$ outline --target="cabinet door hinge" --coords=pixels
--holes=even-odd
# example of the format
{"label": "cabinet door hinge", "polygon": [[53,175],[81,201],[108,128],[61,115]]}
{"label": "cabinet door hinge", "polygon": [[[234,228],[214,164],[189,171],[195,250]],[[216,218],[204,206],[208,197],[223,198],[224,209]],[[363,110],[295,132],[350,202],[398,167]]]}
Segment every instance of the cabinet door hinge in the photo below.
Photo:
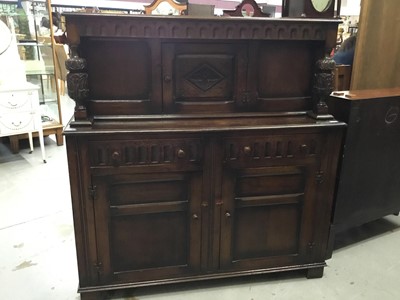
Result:
{"label": "cabinet door hinge", "polygon": [[97,187],[93,185],[89,187],[89,192],[90,196],[94,201],[96,198],[96,191]]}
{"label": "cabinet door hinge", "polygon": [[99,275],[103,272],[103,266],[101,262],[98,262],[94,264],[94,267],[96,271]]}
{"label": "cabinet door hinge", "polygon": [[324,172],[322,171],[318,171],[316,174],[316,179],[317,183],[321,184],[322,183],[324,182]]}

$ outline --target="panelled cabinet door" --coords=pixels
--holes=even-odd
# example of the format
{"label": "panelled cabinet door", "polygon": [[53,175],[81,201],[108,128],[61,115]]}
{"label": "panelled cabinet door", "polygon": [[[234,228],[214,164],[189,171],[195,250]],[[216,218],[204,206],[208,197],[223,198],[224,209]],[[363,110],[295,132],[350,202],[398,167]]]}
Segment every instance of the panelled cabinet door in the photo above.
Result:
{"label": "panelled cabinet door", "polygon": [[165,112],[172,113],[234,112],[242,99],[246,94],[247,82],[247,48],[245,43],[232,43],[211,44],[203,43],[167,43],[162,46],[163,64],[163,108]]}
{"label": "panelled cabinet door", "polygon": [[318,250],[313,246],[318,238],[315,234],[319,216],[315,214],[319,188],[316,180],[321,161],[321,154],[324,140],[321,135],[313,133],[283,134],[260,134],[241,137],[229,136],[222,138],[223,152],[221,204],[220,217],[220,267],[224,270],[238,270],[271,268],[281,266],[293,266],[313,261]]}
{"label": "panelled cabinet door", "polygon": [[254,167],[238,169],[226,168],[223,173],[223,184],[222,191],[224,204],[221,213],[221,269],[231,269],[266,268],[307,262],[308,247],[313,238],[313,208],[315,199],[315,179],[312,175],[316,170],[313,165],[290,165],[275,167]]}
{"label": "panelled cabinet door", "polygon": [[160,59],[156,46],[149,42],[134,40],[125,41],[118,39],[98,39],[94,38],[89,40],[83,39],[80,45],[80,50],[87,63],[89,92],[88,109],[91,115],[109,115],[128,114],[133,115],[137,114],[160,113],[162,109],[161,96],[161,83],[158,78],[161,76],[157,67]]}
{"label": "panelled cabinet door", "polygon": [[95,214],[99,272],[99,283],[117,283],[175,278],[194,273],[200,268],[200,249],[201,221],[200,202],[202,183],[201,172],[160,173],[123,175],[112,175],[94,176],[93,183],[96,187]]}

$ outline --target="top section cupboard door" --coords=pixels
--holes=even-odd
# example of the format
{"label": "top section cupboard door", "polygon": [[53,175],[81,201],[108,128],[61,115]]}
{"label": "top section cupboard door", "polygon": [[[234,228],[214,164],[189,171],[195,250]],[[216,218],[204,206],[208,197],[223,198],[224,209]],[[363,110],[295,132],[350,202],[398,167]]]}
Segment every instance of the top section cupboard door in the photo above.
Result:
{"label": "top section cupboard door", "polygon": [[246,45],[242,43],[223,43],[219,44],[195,43],[183,43],[169,44],[163,44],[162,50],[163,54],[163,111],[170,113],[234,112],[240,98],[246,91],[246,76],[247,72],[246,59]]}
{"label": "top section cupboard door", "polygon": [[92,114],[96,115],[141,114],[161,112],[160,82],[154,78],[157,77],[156,66],[158,61],[155,57],[156,51],[151,45],[145,41],[134,40],[102,39],[87,39],[82,41],[80,47],[81,51],[87,62],[89,90],[90,92],[90,99],[89,108]]}

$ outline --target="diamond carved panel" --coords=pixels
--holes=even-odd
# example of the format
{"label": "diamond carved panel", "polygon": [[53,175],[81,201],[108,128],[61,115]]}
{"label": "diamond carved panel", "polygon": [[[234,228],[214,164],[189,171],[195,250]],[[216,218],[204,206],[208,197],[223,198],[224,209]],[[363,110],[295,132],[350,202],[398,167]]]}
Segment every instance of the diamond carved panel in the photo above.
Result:
{"label": "diamond carved panel", "polygon": [[189,73],[185,76],[185,79],[194,85],[198,88],[205,92],[207,91],[220,82],[224,79],[225,79],[225,76],[209,65],[207,64],[202,64]]}

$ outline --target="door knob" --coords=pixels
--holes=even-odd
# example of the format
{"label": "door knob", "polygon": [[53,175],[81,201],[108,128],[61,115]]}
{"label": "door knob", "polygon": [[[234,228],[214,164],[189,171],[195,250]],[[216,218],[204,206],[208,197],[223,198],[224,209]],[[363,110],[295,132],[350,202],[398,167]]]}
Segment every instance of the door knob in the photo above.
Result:
{"label": "door knob", "polygon": [[121,155],[119,151],[114,151],[111,156],[112,162],[114,166],[119,166],[121,157]]}
{"label": "door knob", "polygon": [[249,146],[245,146],[243,149],[244,154],[248,156],[251,154],[251,147]]}
{"label": "door knob", "polygon": [[177,157],[181,159],[185,157],[186,154],[184,150],[183,149],[179,149],[177,152]]}
{"label": "door knob", "polygon": [[166,83],[170,83],[172,79],[171,80],[171,76],[167,75],[165,75],[164,78],[164,82]]}

